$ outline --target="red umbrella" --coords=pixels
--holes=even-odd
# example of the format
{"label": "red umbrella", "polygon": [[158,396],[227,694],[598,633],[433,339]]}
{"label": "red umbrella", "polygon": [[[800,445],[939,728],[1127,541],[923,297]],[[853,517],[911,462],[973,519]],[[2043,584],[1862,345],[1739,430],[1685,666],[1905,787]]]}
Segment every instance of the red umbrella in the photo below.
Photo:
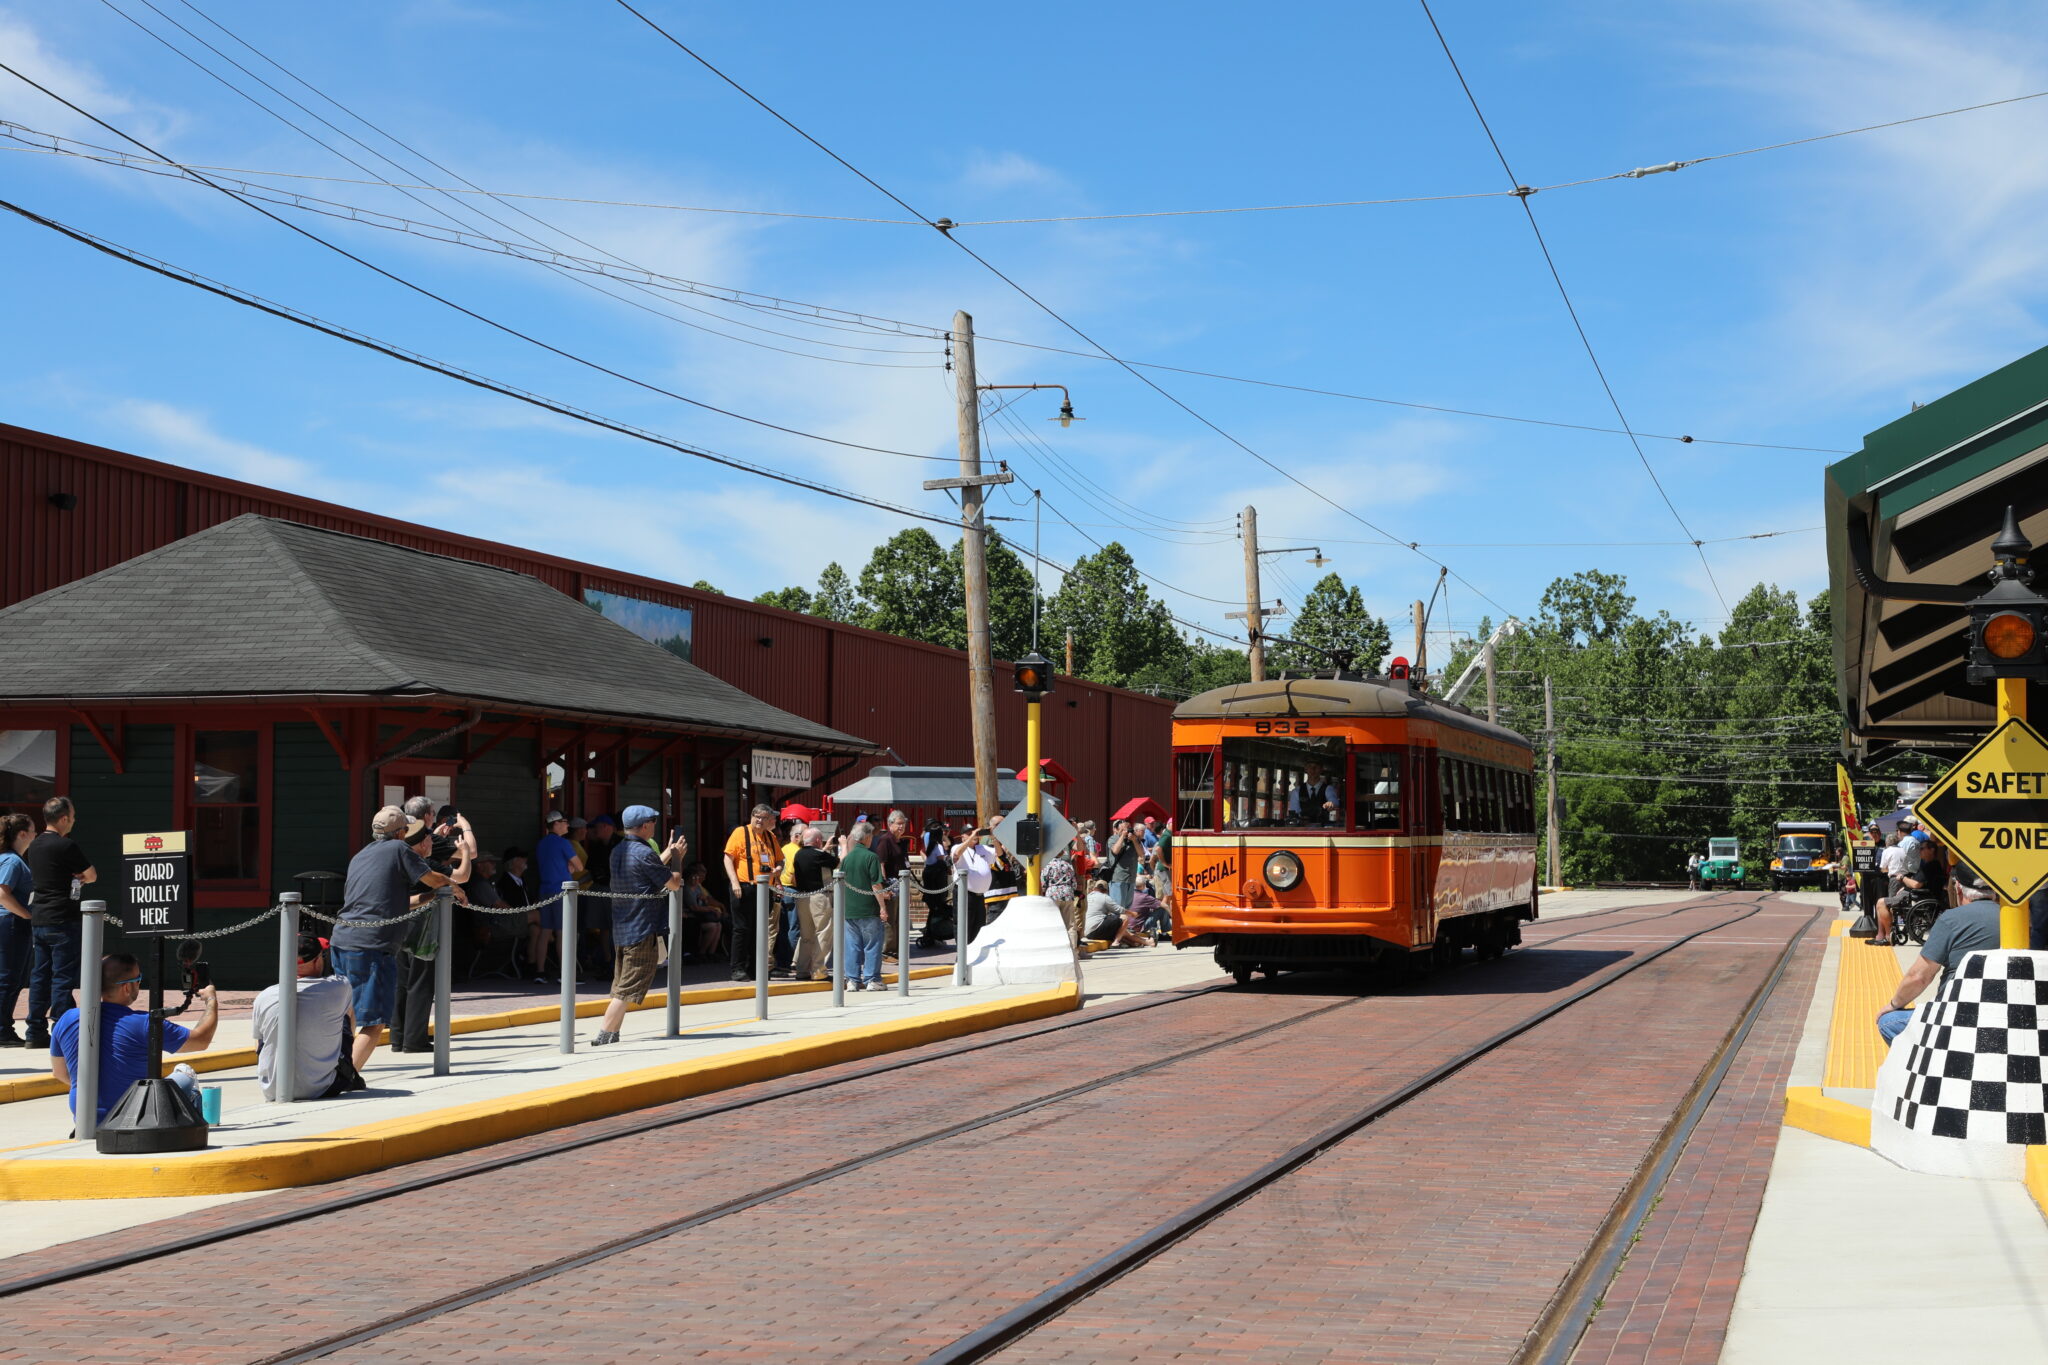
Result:
{"label": "red umbrella", "polygon": [[780,813],[782,819],[799,819],[808,822],[814,822],[822,819],[822,811],[793,802],[784,807]]}

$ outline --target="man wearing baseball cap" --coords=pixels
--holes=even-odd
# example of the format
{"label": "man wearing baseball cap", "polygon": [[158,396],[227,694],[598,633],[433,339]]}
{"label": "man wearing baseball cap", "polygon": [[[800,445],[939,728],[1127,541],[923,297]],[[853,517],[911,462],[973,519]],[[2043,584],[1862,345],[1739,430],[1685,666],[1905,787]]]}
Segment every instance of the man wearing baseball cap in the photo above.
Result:
{"label": "man wearing baseball cap", "polygon": [[433,871],[425,858],[432,845],[432,830],[423,820],[409,819],[397,805],[380,809],[372,820],[372,840],[351,859],[345,881],[343,903],[330,944],[334,969],[349,980],[358,1032],[353,1045],[353,1066],[361,1071],[392,1021],[397,987],[397,948],[410,926],[400,920],[413,906],[413,886],[432,888],[467,878],[469,854],[459,846],[450,874]]}
{"label": "man wearing baseball cap", "polygon": [[[327,973],[327,942],[310,933],[301,933],[297,941],[297,1022],[295,1040],[294,1099],[329,1098],[366,1087],[346,1053],[351,1032],[350,1011],[352,988],[346,976]],[[280,990],[274,983],[260,992],[253,1003],[252,1022],[256,1041],[258,1082],[266,1099],[276,1100],[279,1059],[276,1050]]]}
{"label": "man wearing baseball cap", "polygon": [[[610,878],[613,893],[627,898],[613,900],[614,969],[610,1000],[592,1045],[601,1046],[620,1041],[623,1021],[629,1006],[641,1003],[652,983],[660,955],[660,937],[666,926],[666,893],[681,887],[687,840],[679,830],[665,849],[654,843],[658,813],[647,805],[630,805],[621,816],[626,835],[611,851]],[[680,944],[669,944],[670,952],[681,952]]]}

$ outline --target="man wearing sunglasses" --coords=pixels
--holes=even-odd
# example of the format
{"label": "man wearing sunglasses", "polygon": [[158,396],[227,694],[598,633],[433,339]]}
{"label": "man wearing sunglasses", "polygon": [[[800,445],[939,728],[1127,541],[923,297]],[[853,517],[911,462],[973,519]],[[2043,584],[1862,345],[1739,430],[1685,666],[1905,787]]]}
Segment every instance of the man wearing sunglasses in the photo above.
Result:
{"label": "man wearing sunglasses", "polygon": [[[99,976],[101,989],[100,1059],[96,1108],[101,1121],[135,1081],[146,1078],[150,1061],[148,1042],[148,1012],[132,1009],[144,982],[138,959],[127,954],[109,954],[101,959]],[[204,1012],[200,1022],[189,1029],[169,1019],[163,1022],[163,1048],[166,1054],[200,1052],[211,1044],[219,1021],[216,990],[210,983],[198,989]],[[52,1074],[71,1088],[70,1105],[76,1114],[80,1017],[77,1008],[66,1011],[53,1027],[50,1053]]]}

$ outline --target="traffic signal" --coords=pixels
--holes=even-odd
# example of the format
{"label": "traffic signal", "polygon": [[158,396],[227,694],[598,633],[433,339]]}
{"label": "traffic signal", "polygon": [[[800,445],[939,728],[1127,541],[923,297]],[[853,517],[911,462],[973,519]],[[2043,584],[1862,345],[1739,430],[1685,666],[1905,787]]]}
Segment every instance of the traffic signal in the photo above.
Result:
{"label": "traffic signal", "polygon": [[2008,507],[2003,529],[1991,546],[1995,559],[1992,587],[1969,604],[1970,625],[1967,679],[1972,685],[2003,678],[2048,680],[2048,601],[2033,590],[2034,571],[2028,562],[2032,546],[2020,531],[2012,509]]}
{"label": "traffic signal", "polygon": [[1410,673],[1410,663],[1404,656],[1395,656],[1390,662],[1388,667],[1387,676],[1391,681],[1405,681],[1409,679]]}
{"label": "traffic signal", "polygon": [[1038,701],[1053,691],[1052,670],[1049,661],[1034,652],[1014,662],[1014,690],[1025,695],[1029,701]]}

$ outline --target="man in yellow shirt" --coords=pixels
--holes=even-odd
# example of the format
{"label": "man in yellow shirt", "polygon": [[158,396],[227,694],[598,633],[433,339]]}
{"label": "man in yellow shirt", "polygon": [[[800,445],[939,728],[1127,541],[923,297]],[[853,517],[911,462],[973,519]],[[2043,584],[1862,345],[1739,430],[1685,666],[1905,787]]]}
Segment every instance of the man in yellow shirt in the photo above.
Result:
{"label": "man in yellow shirt", "polygon": [[793,880],[795,856],[802,846],[808,826],[801,818],[791,818],[787,823],[780,848],[780,867],[774,881],[777,910],[781,920],[780,934],[792,944],[795,958],[802,959],[799,919],[799,900]]}
{"label": "man in yellow shirt", "polygon": [[[774,827],[775,811],[764,804],[752,809],[750,820],[732,831],[723,849],[724,868],[732,890],[731,979],[738,982],[754,979],[757,890],[753,879],[765,874],[772,884],[778,882],[783,858]],[[782,931],[782,917],[771,887],[769,923],[775,975],[788,976],[793,950],[790,938]]]}

